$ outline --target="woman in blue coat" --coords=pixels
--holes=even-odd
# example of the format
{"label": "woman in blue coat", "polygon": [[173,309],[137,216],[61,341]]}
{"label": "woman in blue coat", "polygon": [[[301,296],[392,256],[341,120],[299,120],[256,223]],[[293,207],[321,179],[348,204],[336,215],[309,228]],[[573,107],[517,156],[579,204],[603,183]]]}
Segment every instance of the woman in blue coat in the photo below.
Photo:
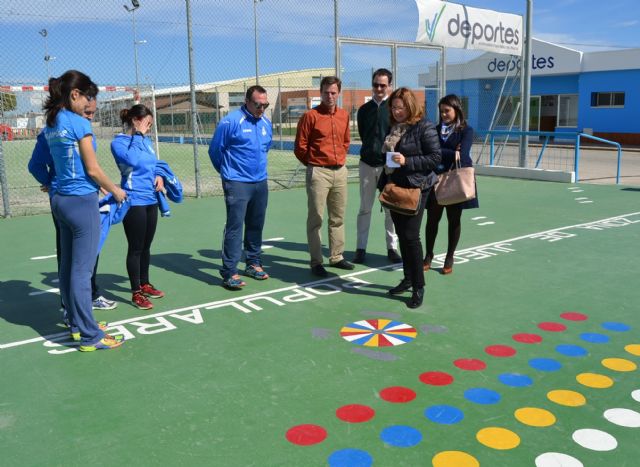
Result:
{"label": "woman in blue coat", "polygon": [[122,176],[121,185],[127,193],[130,201],[130,207],[123,220],[123,224],[128,243],[126,265],[132,292],[132,304],[141,309],[152,309],[152,305],[148,298],[161,298],[165,293],[157,289],[149,282],[150,249],[156,230],[158,215],[158,206],[156,192],[164,189],[163,178],[156,175],[157,157],[150,140],[146,135],[153,126],[153,113],[144,105],[138,104],[128,109],[123,109],[119,115],[126,131],[116,135],[111,144],[111,150]]}
{"label": "woman in blue coat", "polygon": [[122,344],[122,340],[106,335],[94,318],[92,312],[91,278],[98,252],[98,240],[100,236],[100,224],[98,206],[98,187],[102,188],[111,193],[117,202],[122,202],[127,194],[107,177],[98,163],[93,144],[93,134],[90,122],[83,115],[86,108],[97,97],[98,89],[88,76],[78,71],[70,70],[58,78],[50,78],[49,83],[49,95],[44,106],[46,121],[44,133],[53,161],[58,184],[57,189],[51,200],[51,208],[60,231],[61,255],[59,273],[60,292],[67,311],[72,338],[80,341],[79,351],[90,351],[115,348]]}
{"label": "woman in blue coat", "polygon": [[[436,173],[443,173],[455,167],[455,153],[459,151],[461,167],[472,167],[473,163],[470,155],[470,151],[473,141],[473,129],[466,122],[460,99],[455,95],[451,94],[444,97],[439,101],[440,122],[437,128],[441,147],[442,161],[438,168]],[[423,264],[424,271],[428,271],[431,267],[431,263],[434,256],[434,247],[438,231],[438,225],[445,209],[447,213],[448,227],[448,244],[446,256],[442,270],[442,274],[448,274],[453,273],[454,255],[461,233],[461,215],[463,209],[476,208],[480,206],[477,198],[453,205],[443,206],[439,205],[435,197],[435,191],[431,191],[427,206],[426,241],[426,254]]]}

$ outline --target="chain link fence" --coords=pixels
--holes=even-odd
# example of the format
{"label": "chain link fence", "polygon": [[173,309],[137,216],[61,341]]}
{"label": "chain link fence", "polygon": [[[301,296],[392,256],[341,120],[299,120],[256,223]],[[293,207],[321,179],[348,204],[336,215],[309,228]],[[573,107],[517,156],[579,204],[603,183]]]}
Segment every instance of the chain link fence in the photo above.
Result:
{"label": "chain link fence", "polygon": [[[319,84],[322,77],[336,74],[337,65],[343,81],[342,105],[352,115],[352,157],[347,158],[351,179],[357,178],[359,144],[355,122],[356,109],[371,97],[371,72],[383,66],[396,71],[394,85],[410,87],[426,100],[427,116],[437,122],[437,102],[444,90],[462,95],[471,125],[478,130],[474,154],[480,164],[488,161],[488,150],[484,148],[484,133],[490,128],[518,128],[519,74],[515,65],[486,79],[475,79],[482,53],[456,50],[441,54],[439,48],[412,47],[417,28],[417,9],[414,0],[317,0],[311,3],[292,0],[195,0],[188,2],[153,0],[117,0],[83,0],[75,3],[56,0],[0,0],[0,35],[3,46],[0,56],[0,174],[3,214],[19,215],[47,211],[49,202],[27,170],[28,160],[43,122],[41,106],[48,76],[59,76],[69,68],[86,72],[101,88],[98,110],[93,124],[98,140],[98,159],[105,170],[116,182],[120,177],[109,148],[111,138],[121,130],[118,115],[120,109],[133,104],[136,90],[142,101],[155,111],[155,138],[160,159],[167,160],[184,185],[186,196],[221,195],[221,183],[208,158],[208,144],[219,120],[244,104],[244,92],[257,81],[267,89],[271,105],[266,111],[273,124],[274,141],[269,156],[269,174],[271,190],[303,185],[305,173],[292,152],[297,122],[303,113],[320,102]],[[192,120],[187,11],[187,2],[190,7],[196,113]],[[344,44],[337,48],[337,37],[388,43],[380,45]],[[392,59],[389,43],[403,43]],[[511,57],[500,58],[508,64]]]}

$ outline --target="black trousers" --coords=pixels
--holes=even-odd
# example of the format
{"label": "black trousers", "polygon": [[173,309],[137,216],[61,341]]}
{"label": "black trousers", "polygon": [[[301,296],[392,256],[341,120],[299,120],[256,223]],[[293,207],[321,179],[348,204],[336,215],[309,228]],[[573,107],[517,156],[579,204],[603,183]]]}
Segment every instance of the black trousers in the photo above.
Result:
{"label": "black trousers", "polygon": [[130,281],[132,291],[138,291],[141,285],[149,282],[150,251],[150,247],[154,237],[156,229],[158,217],[158,209],[157,204],[144,206],[134,206],[130,207],[123,221],[123,225],[128,242],[128,249],[126,261],[126,266]]}
{"label": "black trousers", "polygon": [[404,277],[411,282],[414,291],[424,287],[425,283],[422,261],[423,255],[423,251],[420,236],[422,220],[427,199],[428,192],[423,192],[419,212],[414,216],[408,216],[391,211],[391,215],[395,228],[398,239],[400,251],[403,262],[403,267]]}

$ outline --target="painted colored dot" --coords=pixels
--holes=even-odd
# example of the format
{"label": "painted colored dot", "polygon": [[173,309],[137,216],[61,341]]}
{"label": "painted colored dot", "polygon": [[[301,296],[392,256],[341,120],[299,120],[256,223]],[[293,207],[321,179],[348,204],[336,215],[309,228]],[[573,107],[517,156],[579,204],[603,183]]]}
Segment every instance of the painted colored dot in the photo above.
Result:
{"label": "painted colored dot", "polygon": [[422,439],[422,435],[420,431],[412,427],[397,425],[388,427],[382,430],[380,437],[384,443],[396,447],[411,447],[417,445]]}
{"label": "painted colored dot", "polygon": [[370,407],[364,405],[354,404],[346,405],[341,407],[336,410],[336,415],[340,420],[351,423],[360,423],[368,421],[374,417],[375,411]]}
{"label": "painted colored dot", "polygon": [[599,344],[600,343],[606,343],[610,340],[608,336],[603,334],[597,333],[582,333],[581,335],[580,333],[580,338],[586,342]]}
{"label": "painted colored dot", "polygon": [[640,389],[639,389],[632,391],[631,395],[634,400],[640,402]]}
{"label": "painted colored dot", "polygon": [[563,453],[551,452],[547,452],[540,455],[535,459],[535,463],[536,467],[583,467],[583,463],[573,457]]}
{"label": "painted colored dot", "polygon": [[435,371],[431,372],[427,372],[423,373],[419,376],[420,381],[427,385],[442,386],[451,384],[454,380],[453,376],[444,372],[440,372]]}
{"label": "painted colored dot", "polygon": [[475,403],[485,405],[498,403],[500,401],[501,397],[499,393],[495,391],[489,389],[483,388],[472,388],[464,391],[464,397],[468,400]]}
{"label": "painted colored dot", "polygon": [[529,365],[536,370],[548,372],[561,370],[562,364],[555,359],[547,358],[535,358],[528,361]]}
{"label": "painted colored dot", "polygon": [[386,388],[380,391],[380,397],[384,400],[388,402],[397,403],[404,403],[409,402],[415,399],[416,395],[415,391],[405,387],[397,386]]}
{"label": "painted colored dot", "polygon": [[327,436],[326,430],[321,426],[310,424],[303,424],[290,428],[286,433],[286,439],[290,442],[297,445],[304,446],[317,444],[325,440]]}
{"label": "painted colored dot", "polygon": [[566,320],[573,321],[584,321],[588,319],[588,316],[582,313],[576,312],[565,312],[560,315],[560,317]]}
{"label": "painted colored dot", "polygon": [[581,384],[590,388],[603,389],[613,386],[614,382],[612,379],[607,376],[599,374],[591,373],[582,373],[576,376],[576,380]]}
{"label": "painted colored dot", "polygon": [[367,452],[362,450],[349,448],[336,451],[331,454],[328,459],[328,465],[331,467],[370,467],[373,463],[373,457]]}
{"label": "painted colored dot", "polygon": [[582,347],[577,345],[567,344],[562,344],[557,346],[556,347],[556,351],[561,354],[566,356],[573,357],[579,357],[586,356],[588,353],[586,349]]}
{"label": "painted colored dot", "polygon": [[512,431],[504,428],[494,427],[487,427],[489,428],[484,428],[478,431],[475,438],[482,444],[493,449],[504,450],[512,449],[516,447],[520,444],[520,437]]}
{"label": "painted colored dot", "polygon": [[586,398],[581,394],[575,391],[567,390],[553,390],[547,393],[547,398],[551,401],[555,403],[560,405],[572,407],[576,407],[581,406],[586,404]]}
{"label": "painted colored dot", "polygon": [[455,407],[447,405],[435,405],[437,406],[432,406],[426,409],[424,415],[431,421],[442,424],[456,424],[463,420],[464,414],[461,410]]}
{"label": "painted colored dot", "polygon": [[523,424],[535,427],[547,427],[553,425],[556,421],[554,414],[547,410],[539,408],[529,407],[526,407],[515,410],[514,414],[516,419]]}
{"label": "painted colored dot", "polygon": [[444,451],[435,455],[432,460],[433,467],[449,467],[453,466],[460,467],[479,467],[480,463],[476,458],[465,452],[459,451]]}
{"label": "painted colored dot", "polygon": [[602,360],[602,365],[609,369],[616,371],[623,372],[628,372],[633,371],[637,369],[637,365],[633,362],[629,360],[620,358],[607,358]]}
{"label": "painted colored dot", "polygon": [[619,426],[627,427],[632,428],[636,428],[640,427],[640,413],[636,412],[636,411],[624,408],[613,408],[605,411],[604,416],[608,421]]}
{"label": "painted colored dot", "polygon": [[617,440],[610,434],[600,430],[594,429],[581,429],[575,431],[572,436],[573,440],[578,444],[584,448],[596,451],[611,451],[617,447]]}
{"label": "painted colored dot", "polygon": [[630,330],[631,328],[630,326],[623,323],[617,322],[605,322],[601,324],[602,328],[603,328],[610,331],[621,332],[625,332]]}
{"label": "painted colored dot", "polygon": [[499,375],[498,379],[502,383],[508,386],[515,387],[522,387],[531,386],[533,383],[532,379],[526,375],[519,374],[515,373],[506,373]]}
{"label": "painted colored dot", "polygon": [[485,348],[485,352],[490,355],[496,357],[510,357],[516,354],[516,350],[512,347],[505,345],[493,345]]}
{"label": "painted colored dot", "polygon": [[545,331],[554,332],[561,332],[566,330],[567,329],[565,325],[560,323],[552,322],[543,322],[538,324],[538,328]]}
{"label": "painted colored dot", "polygon": [[459,359],[454,361],[454,365],[459,368],[463,370],[472,371],[477,371],[482,370],[486,368],[486,363],[481,360],[475,359]]}
{"label": "painted colored dot", "polygon": [[542,342],[542,338],[539,334],[524,333],[520,333],[512,336],[513,340],[520,343],[531,344],[536,344]]}
{"label": "painted colored dot", "polygon": [[640,356],[640,344],[630,344],[624,347],[625,351],[631,354],[636,356]]}

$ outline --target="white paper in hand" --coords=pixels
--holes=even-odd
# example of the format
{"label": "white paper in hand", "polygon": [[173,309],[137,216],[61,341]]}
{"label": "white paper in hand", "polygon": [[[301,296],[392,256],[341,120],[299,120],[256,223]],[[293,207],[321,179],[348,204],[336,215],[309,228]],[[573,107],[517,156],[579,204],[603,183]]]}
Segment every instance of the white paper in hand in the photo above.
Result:
{"label": "white paper in hand", "polygon": [[397,168],[401,165],[393,160],[393,156],[396,152],[386,152],[386,166],[390,168]]}

